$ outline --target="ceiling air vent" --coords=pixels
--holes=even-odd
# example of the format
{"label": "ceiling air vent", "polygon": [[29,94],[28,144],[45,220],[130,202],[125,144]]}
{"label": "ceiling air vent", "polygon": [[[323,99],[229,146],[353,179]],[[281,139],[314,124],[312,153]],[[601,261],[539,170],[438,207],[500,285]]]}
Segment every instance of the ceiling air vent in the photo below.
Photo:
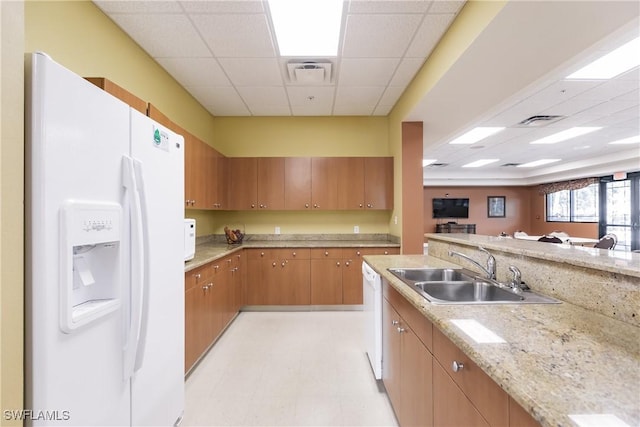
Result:
{"label": "ceiling air vent", "polygon": [[432,163],[428,165],[425,167],[430,168],[434,168],[445,167],[449,165],[446,163]]}
{"label": "ceiling air vent", "polygon": [[314,85],[331,84],[331,78],[332,62],[324,62],[306,61],[304,62],[291,62],[287,63],[287,66],[290,82],[294,84]]}
{"label": "ceiling air vent", "polygon": [[535,115],[523,120],[517,124],[517,127],[542,127],[547,125],[558,121],[566,117],[565,116],[557,115]]}
{"label": "ceiling air vent", "polygon": [[522,163],[504,163],[506,164],[502,164],[501,167],[515,167],[520,165]]}

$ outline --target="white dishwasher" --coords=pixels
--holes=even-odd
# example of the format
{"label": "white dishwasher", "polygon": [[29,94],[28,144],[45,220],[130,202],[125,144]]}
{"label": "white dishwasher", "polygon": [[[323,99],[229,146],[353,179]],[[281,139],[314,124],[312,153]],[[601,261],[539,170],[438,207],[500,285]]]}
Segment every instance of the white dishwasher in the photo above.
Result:
{"label": "white dishwasher", "polygon": [[365,317],[365,341],[366,351],[376,379],[382,379],[382,284],[380,275],[375,271],[365,262],[362,263],[363,283],[363,294]]}

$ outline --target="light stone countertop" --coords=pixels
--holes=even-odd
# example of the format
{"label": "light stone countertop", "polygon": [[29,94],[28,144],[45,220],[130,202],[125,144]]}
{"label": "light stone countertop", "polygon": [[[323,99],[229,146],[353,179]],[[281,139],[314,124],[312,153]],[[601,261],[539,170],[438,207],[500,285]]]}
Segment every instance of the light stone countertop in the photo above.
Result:
{"label": "light stone countertop", "polygon": [[266,249],[271,248],[275,249],[282,248],[324,248],[379,247],[400,248],[399,244],[386,239],[386,235],[368,235],[364,234],[360,236],[354,235],[321,235],[327,238],[315,235],[287,235],[277,236],[271,235],[259,236],[252,236],[244,240],[242,244],[236,245],[231,245],[222,242],[221,238],[202,239],[196,244],[195,256],[193,260],[185,262],[185,273],[240,250],[249,248]]}
{"label": "light stone countertop", "polygon": [[[570,414],[613,414],[631,427],[640,426],[640,328],[593,312],[565,302],[558,304],[450,305],[433,305],[389,272],[387,268],[420,267],[461,267],[438,258],[418,255],[393,255],[389,256],[365,256],[364,259],[516,401],[544,426],[577,426],[569,417]],[[474,319],[504,339],[507,343],[495,344],[478,344],[454,325],[451,319]]]}
{"label": "light stone countertop", "polygon": [[460,244],[469,244],[475,247],[479,245],[489,250],[503,251],[543,260],[559,261],[579,267],[593,268],[614,273],[619,273],[640,278],[640,253],[606,250],[567,244],[554,244],[510,238],[472,234],[426,233],[425,238]]}

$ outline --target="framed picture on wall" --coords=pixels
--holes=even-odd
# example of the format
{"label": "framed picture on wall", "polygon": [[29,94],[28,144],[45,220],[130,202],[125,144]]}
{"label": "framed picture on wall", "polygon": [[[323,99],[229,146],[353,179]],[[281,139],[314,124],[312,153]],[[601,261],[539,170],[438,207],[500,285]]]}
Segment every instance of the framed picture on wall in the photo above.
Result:
{"label": "framed picture on wall", "polygon": [[505,196],[487,196],[488,201],[487,205],[488,209],[488,218],[496,218],[505,217],[505,203],[506,199]]}

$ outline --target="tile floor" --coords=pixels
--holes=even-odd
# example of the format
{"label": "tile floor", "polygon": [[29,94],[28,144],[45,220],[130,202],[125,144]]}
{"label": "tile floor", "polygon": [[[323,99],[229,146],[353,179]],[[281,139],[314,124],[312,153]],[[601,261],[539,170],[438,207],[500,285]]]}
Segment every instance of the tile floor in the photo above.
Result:
{"label": "tile floor", "polygon": [[187,379],[185,413],[182,426],[397,426],[388,398],[376,382],[363,349],[363,312],[242,312],[236,319]]}

